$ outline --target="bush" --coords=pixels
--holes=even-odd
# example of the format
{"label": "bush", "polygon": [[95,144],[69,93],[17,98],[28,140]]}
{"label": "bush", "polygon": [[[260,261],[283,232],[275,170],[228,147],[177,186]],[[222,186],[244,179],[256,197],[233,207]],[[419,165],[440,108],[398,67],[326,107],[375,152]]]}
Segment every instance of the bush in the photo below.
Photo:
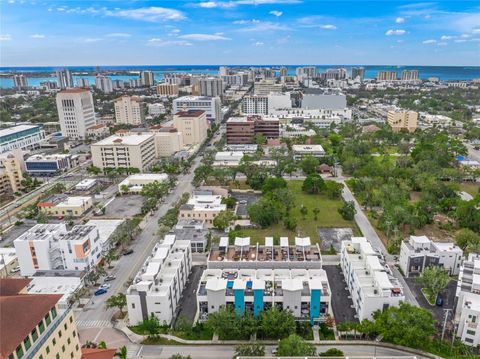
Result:
{"label": "bush", "polygon": [[344,357],[344,352],[336,348],[331,348],[326,351],[322,353],[319,354],[320,357]]}
{"label": "bush", "polygon": [[344,202],[344,203],[342,207],[338,209],[338,211],[341,215],[343,219],[348,220],[353,220],[356,213],[356,211],[355,206],[353,201]]}

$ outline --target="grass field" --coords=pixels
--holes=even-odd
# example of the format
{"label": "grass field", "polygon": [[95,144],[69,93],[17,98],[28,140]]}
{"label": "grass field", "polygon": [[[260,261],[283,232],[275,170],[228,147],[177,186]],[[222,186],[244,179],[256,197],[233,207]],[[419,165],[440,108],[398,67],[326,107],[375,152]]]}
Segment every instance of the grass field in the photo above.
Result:
{"label": "grass field", "polygon": [[476,196],[479,192],[480,188],[480,183],[464,183],[460,184],[460,190],[468,193],[472,195],[472,196]]}
{"label": "grass field", "polygon": [[[288,187],[294,195],[295,199],[295,207],[292,211],[292,215],[297,219],[297,228],[295,232],[290,231],[284,228],[283,223],[278,223],[267,228],[251,229],[246,229],[241,231],[241,235],[251,237],[252,244],[257,242],[263,245],[265,236],[281,237],[279,236],[288,236],[291,244],[293,244],[295,236],[309,236],[313,242],[319,242],[319,236],[317,230],[318,227],[325,227],[329,228],[336,227],[347,227],[353,229],[354,234],[358,235],[359,231],[353,221],[344,220],[338,212],[338,210],[342,205],[342,199],[331,199],[324,195],[313,195],[304,193],[301,189],[303,181],[288,181]],[[304,220],[299,210],[302,205],[309,210]],[[320,210],[317,221],[315,220],[313,211],[314,207]]]}

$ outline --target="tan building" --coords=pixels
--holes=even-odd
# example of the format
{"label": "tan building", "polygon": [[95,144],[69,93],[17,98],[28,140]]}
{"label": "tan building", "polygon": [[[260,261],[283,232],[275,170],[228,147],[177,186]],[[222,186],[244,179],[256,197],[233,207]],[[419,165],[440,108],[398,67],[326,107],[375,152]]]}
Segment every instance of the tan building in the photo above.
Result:
{"label": "tan building", "polygon": [[156,87],[157,94],[163,96],[178,96],[179,92],[179,88],[178,84],[159,83]]}
{"label": "tan building", "polygon": [[168,157],[180,151],[183,147],[183,142],[182,133],[173,127],[162,127],[157,130],[151,131],[155,133],[155,144],[156,154],[157,158],[162,157]]}
{"label": "tan building", "polygon": [[21,188],[21,181],[23,180],[23,176],[22,172],[25,166],[21,154],[17,152],[15,153],[11,152],[0,155],[0,196],[4,196],[18,192]]}
{"label": "tan building", "polygon": [[91,145],[91,149],[93,165],[102,169],[109,168],[125,168],[132,167],[144,171],[153,165],[156,156],[154,134],[146,134],[144,135],[127,135],[123,136],[113,135]]}
{"label": "tan building", "polygon": [[0,278],[5,278],[11,275],[13,269],[18,266],[18,259],[17,257],[15,248],[5,247],[4,248],[0,248]]}
{"label": "tan building", "polygon": [[110,134],[110,131],[108,127],[104,124],[97,124],[93,126],[92,126],[87,129],[87,136],[91,138],[97,138],[95,139],[103,138],[109,134]]}
{"label": "tan building", "polygon": [[390,126],[394,132],[398,132],[403,129],[410,131],[408,132],[413,132],[417,129],[417,125],[418,113],[414,111],[395,110],[393,111],[389,111],[387,115],[387,121]]}
{"label": "tan building", "polygon": [[117,99],[116,99],[114,103],[116,123],[121,124],[127,124],[136,125],[141,124],[144,120],[144,109],[139,97],[137,96],[123,96]]}
{"label": "tan building", "polygon": [[62,310],[58,304],[63,294],[27,294],[27,286],[32,279],[17,278],[19,279],[0,279],[0,358],[11,359],[30,358],[39,359],[62,358],[81,359],[81,351],[75,319],[72,310],[68,309]]}
{"label": "tan building", "polygon": [[208,124],[205,112],[198,110],[189,110],[187,111],[183,111],[177,112],[174,116],[174,126],[178,131],[182,133],[183,145],[195,145],[203,143],[207,137]]}
{"label": "tan building", "polygon": [[214,195],[212,191],[200,191],[192,195],[186,204],[182,205],[179,210],[179,219],[186,219],[184,220],[196,219],[204,221],[206,228],[212,228],[214,218],[221,212],[227,209],[226,205],[221,203],[222,199],[222,195]]}
{"label": "tan building", "polygon": [[93,203],[92,198],[87,196],[81,197],[69,197],[65,195],[53,195],[45,200],[37,204],[38,208],[45,213],[50,216],[68,216],[77,217],[81,216],[88,210],[93,207]]}
{"label": "tan building", "polygon": [[93,99],[91,92],[87,89],[77,88],[71,88],[57,93],[56,101],[59,119],[62,135],[71,139],[85,139],[87,135],[87,128],[88,128],[96,124]]}

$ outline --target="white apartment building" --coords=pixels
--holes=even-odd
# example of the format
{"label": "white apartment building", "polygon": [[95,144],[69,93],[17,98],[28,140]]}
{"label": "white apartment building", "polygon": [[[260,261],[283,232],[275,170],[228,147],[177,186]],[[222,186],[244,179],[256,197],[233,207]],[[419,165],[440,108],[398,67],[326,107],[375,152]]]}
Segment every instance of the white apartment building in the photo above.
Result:
{"label": "white apartment building", "polygon": [[378,310],[383,310],[393,306],[398,306],[400,302],[405,300],[402,286],[395,277],[391,274],[391,270],[385,262],[381,261],[369,242],[363,237],[353,237],[349,241],[342,241],[340,264],[359,320],[371,319],[374,312]]}
{"label": "white apartment building", "polygon": [[207,137],[208,123],[205,111],[195,110],[189,110],[187,111],[181,111],[174,114],[173,120],[174,126],[182,135],[183,145],[198,145],[204,142]]}
{"label": "white apartment building", "polygon": [[98,90],[103,92],[105,93],[109,93],[113,92],[113,84],[112,79],[106,76],[101,75],[97,75],[95,79],[95,86]]}
{"label": "white apartment building", "polygon": [[20,125],[11,127],[8,128],[0,129],[0,153],[3,153],[18,149],[25,150],[37,149],[40,148],[40,143],[45,140],[45,133],[40,125]]}
{"label": "white apartment building", "polygon": [[254,84],[254,93],[255,95],[266,96],[273,92],[274,93],[282,93],[283,89],[283,84],[276,84],[274,79],[263,79],[265,80],[256,81]]}
{"label": "white apartment building", "polygon": [[480,345],[480,255],[471,252],[467,260],[464,261],[461,267],[457,286],[456,297],[455,322],[457,325],[457,336],[467,345],[475,347]]}
{"label": "white apartment building", "polygon": [[129,176],[121,182],[119,183],[118,188],[120,193],[124,193],[124,187],[127,186],[128,188],[128,193],[140,193],[145,185],[150,184],[155,182],[162,183],[168,181],[168,175],[166,174],[142,173],[144,174],[134,174]]}
{"label": "white apartment building", "polygon": [[97,264],[101,260],[102,254],[102,248],[98,230],[95,226],[87,225],[76,225],[68,232],[63,222],[62,224],[37,224],[19,237],[13,241],[18,259],[20,270],[22,276],[30,276],[34,274],[38,271],[63,270],[87,271]]}
{"label": "white apartment building", "polygon": [[148,113],[149,115],[154,116],[158,116],[164,114],[166,114],[166,110],[164,104],[162,103],[152,103],[154,104],[149,104],[147,105]]}
{"label": "white apartment building", "polygon": [[419,71],[417,70],[405,70],[401,72],[401,80],[404,81],[418,81],[419,79]]}
{"label": "white apartment building", "polygon": [[267,115],[273,113],[276,109],[291,108],[292,106],[290,97],[290,93],[271,93],[267,95],[254,95],[244,96],[242,103],[242,114],[260,114]]}
{"label": "white apartment building", "polygon": [[238,315],[242,315],[249,312],[257,317],[262,311],[275,307],[289,311],[299,320],[308,320],[312,322],[323,322],[332,313],[331,306],[331,294],[326,272],[322,269],[240,269],[234,267],[227,269],[207,269],[203,272],[197,294],[198,319],[202,321],[208,318],[208,314],[216,312],[223,307],[232,307]]}
{"label": "white apartment building", "polygon": [[154,85],[154,73],[151,71],[142,71],[140,74],[140,82],[141,86],[149,87]]}
{"label": "white apartment building", "polygon": [[138,125],[144,122],[144,108],[142,102],[138,96],[123,96],[117,99],[116,99],[114,103],[116,124],[123,124]]}
{"label": "white apartment building", "polygon": [[200,96],[219,97],[223,96],[223,89],[224,91],[223,83],[222,79],[217,77],[210,77],[206,78],[200,78],[198,82],[199,94]]}
{"label": "white apartment building", "polygon": [[208,120],[212,122],[216,122],[218,123],[222,121],[223,117],[221,109],[221,101],[219,97],[193,96],[184,96],[173,100],[172,107],[172,113],[176,113],[182,111],[197,110],[204,111]]}
{"label": "white apartment building", "polygon": [[321,145],[293,145],[292,148],[295,160],[299,160],[306,156],[311,156],[319,158],[320,158],[326,155],[325,151]]}
{"label": "white apartment building", "polygon": [[185,286],[191,269],[192,264],[190,242],[182,240],[175,240],[175,236],[167,235],[162,242],[156,244],[151,254],[146,260],[134,279],[132,284],[127,290],[126,296],[129,321],[131,325],[136,325],[146,319],[152,314],[158,318],[161,324],[169,325],[175,316],[180,297]]}
{"label": "white apartment building", "polygon": [[241,87],[245,86],[248,82],[248,75],[249,74],[240,72],[236,74],[222,75],[221,78],[222,80],[226,86],[237,86]]}
{"label": "white apartment building", "polygon": [[92,95],[88,89],[74,88],[72,89],[68,89],[57,93],[56,101],[59,119],[62,135],[71,139],[86,139],[87,135],[87,129],[96,124],[93,99]]}
{"label": "white apartment building", "polygon": [[91,145],[91,149],[93,165],[102,169],[109,168],[125,168],[132,167],[137,168],[143,172],[153,165],[156,155],[154,137],[152,133],[147,135],[132,135],[120,136],[114,135],[104,139]]}
{"label": "white apartment building", "polygon": [[460,266],[463,259],[463,251],[453,243],[446,243],[434,242],[425,236],[410,236],[408,241],[403,241],[401,245],[400,254],[400,267],[406,277],[422,273],[424,269],[430,266],[439,266],[445,269],[451,275],[458,275],[460,270]]}
{"label": "white apartment building", "polygon": [[222,195],[214,195],[212,191],[195,191],[189,199],[187,203],[182,205],[179,210],[179,219],[196,219],[205,220],[205,228],[213,228],[213,220],[221,211],[225,211],[227,209],[226,205],[221,203],[222,199]]}

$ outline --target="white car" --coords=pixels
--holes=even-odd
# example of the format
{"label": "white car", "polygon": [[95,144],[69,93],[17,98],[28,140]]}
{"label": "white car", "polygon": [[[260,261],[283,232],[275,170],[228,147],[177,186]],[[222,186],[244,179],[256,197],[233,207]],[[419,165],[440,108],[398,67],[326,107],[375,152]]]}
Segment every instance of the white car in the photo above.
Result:
{"label": "white car", "polygon": [[16,267],[14,267],[11,271],[11,273],[15,273],[20,272],[20,267],[18,266]]}
{"label": "white car", "polygon": [[106,283],[102,284],[99,288],[100,289],[108,289],[112,286],[111,285],[110,283]]}

